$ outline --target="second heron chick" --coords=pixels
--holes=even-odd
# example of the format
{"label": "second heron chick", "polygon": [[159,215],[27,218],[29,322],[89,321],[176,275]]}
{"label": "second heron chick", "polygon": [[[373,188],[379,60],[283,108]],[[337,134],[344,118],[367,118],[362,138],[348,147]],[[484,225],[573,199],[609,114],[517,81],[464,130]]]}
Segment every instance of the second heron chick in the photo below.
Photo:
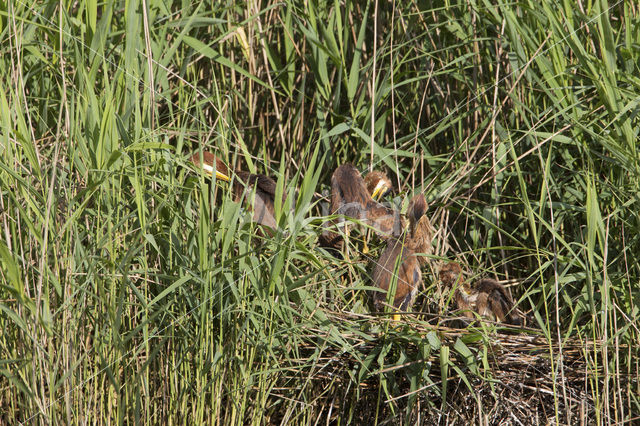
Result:
{"label": "second heron chick", "polygon": [[[387,245],[380,257],[374,264],[372,279],[374,286],[382,290],[374,292],[373,297],[375,308],[379,311],[383,309],[387,299],[391,301],[394,308],[401,311],[408,311],[413,304],[419,288],[422,282],[421,264],[426,263],[426,257],[419,255],[431,252],[432,229],[426,214],[427,204],[423,194],[412,197],[407,213],[410,225],[408,231],[401,236],[387,239]],[[388,293],[393,287],[395,281],[395,292],[391,298]],[[394,314],[393,318],[397,320],[400,315]]]}

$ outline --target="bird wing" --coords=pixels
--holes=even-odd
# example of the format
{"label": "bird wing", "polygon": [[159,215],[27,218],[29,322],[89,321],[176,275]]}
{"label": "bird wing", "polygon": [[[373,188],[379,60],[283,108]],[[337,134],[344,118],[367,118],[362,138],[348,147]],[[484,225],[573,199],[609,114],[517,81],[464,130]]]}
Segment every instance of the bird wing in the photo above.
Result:
{"label": "bird wing", "polygon": [[509,303],[513,304],[512,298],[506,288],[500,284],[495,280],[488,278],[484,278],[477,281],[474,285],[474,289],[479,292],[489,293],[496,292]]}
{"label": "bird wing", "polygon": [[257,190],[253,202],[253,220],[257,223],[268,226],[275,230],[277,227],[277,223],[275,219],[274,207],[273,200],[268,197],[267,195]]}
{"label": "bird wing", "polygon": [[367,221],[376,231],[381,237],[391,237],[389,236],[399,237],[404,229],[404,221],[398,211],[389,208],[371,199],[366,205],[365,217]]}
{"label": "bird wing", "polygon": [[493,313],[498,321],[505,321],[506,318],[512,323],[516,324],[520,321],[516,314],[515,305],[511,296],[506,288],[496,281],[492,279],[482,279],[475,284],[475,289],[480,292],[487,294],[488,302]]}
{"label": "bird wing", "polygon": [[336,213],[344,204],[358,203],[363,210],[371,198],[368,192],[365,184],[358,170],[352,164],[343,164],[334,171],[331,181],[332,185],[332,213]]}
{"label": "bird wing", "polygon": [[411,278],[411,282],[406,282],[402,288],[398,284],[398,288],[404,290],[404,295],[396,293],[396,297],[394,301],[394,305],[399,307],[400,310],[406,311],[410,309],[415,299],[419,287],[422,283],[422,279],[420,267],[415,254],[411,253],[409,257],[405,258],[402,265],[403,273],[399,278],[399,279],[404,276],[406,280]]}
{"label": "bird wing", "polygon": [[[418,289],[422,281],[420,267],[414,252],[399,239],[389,240],[387,246],[374,266],[373,278],[374,285],[383,290],[388,291],[395,272],[397,275],[396,291],[393,300],[394,306],[403,310],[410,309]],[[378,306],[386,300],[386,292],[376,292],[374,295],[374,301]],[[399,266],[396,270],[396,261],[400,256],[400,262]]]}
{"label": "bird wing", "polygon": [[[247,172],[238,172],[237,174],[239,179],[234,186],[235,195],[238,200],[243,195],[252,204],[253,210],[253,220],[258,223],[276,229],[277,225],[275,218],[275,208],[274,204],[276,188],[276,182],[268,176],[260,174],[251,174]],[[255,192],[252,200],[248,198]]]}

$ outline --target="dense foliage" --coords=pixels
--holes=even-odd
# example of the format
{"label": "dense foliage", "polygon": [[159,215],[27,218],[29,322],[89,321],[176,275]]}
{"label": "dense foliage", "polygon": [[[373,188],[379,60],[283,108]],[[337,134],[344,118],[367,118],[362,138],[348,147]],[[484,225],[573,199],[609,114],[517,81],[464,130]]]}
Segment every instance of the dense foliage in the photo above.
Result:
{"label": "dense foliage", "polygon": [[[233,424],[401,422],[530,419],[568,423],[587,418],[600,423],[618,423],[639,416],[640,159],[638,148],[640,81],[640,10],[634,1],[387,1],[179,2],[150,0],[0,2],[0,178],[0,423],[216,423]],[[344,262],[317,247],[332,170],[343,162],[386,170],[396,185],[395,204],[405,209],[408,195],[424,191],[436,230],[435,250],[414,312],[393,325],[385,315],[371,315],[369,259],[356,240]],[[519,280],[510,290],[533,319],[532,329],[498,333],[492,325],[448,329],[446,297],[440,297],[435,273],[441,258],[464,260],[476,275]],[[187,163],[188,155],[200,149],[214,151],[233,166],[276,176],[287,201],[279,206],[281,231],[266,239],[223,184],[212,184]]]}

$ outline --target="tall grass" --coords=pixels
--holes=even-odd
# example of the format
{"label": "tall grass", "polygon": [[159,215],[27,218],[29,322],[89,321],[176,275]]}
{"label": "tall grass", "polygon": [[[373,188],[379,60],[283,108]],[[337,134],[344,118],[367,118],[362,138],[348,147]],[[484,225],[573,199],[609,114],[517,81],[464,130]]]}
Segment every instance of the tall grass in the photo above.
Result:
{"label": "tall grass", "polygon": [[[0,423],[183,423],[263,424],[475,422],[523,421],[625,423],[640,417],[639,344],[640,163],[638,147],[640,11],[634,2],[466,1],[287,1],[277,2],[41,1],[10,0],[0,3],[0,272]],[[369,259],[352,246],[349,261],[339,261],[317,247],[332,169],[345,162],[387,170],[397,183],[398,203],[415,191],[424,191],[431,205],[429,214],[438,231],[434,256],[415,310],[398,325],[371,313]],[[448,328],[434,273],[438,259],[458,256],[471,265],[475,274],[520,280],[511,291],[534,319],[534,329],[496,335],[494,327]],[[265,239],[243,206],[233,202],[227,186],[211,183],[186,163],[187,154],[200,149],[215,151],[232,165],[275,176],[288,201],[278,208],[281,230]]]}

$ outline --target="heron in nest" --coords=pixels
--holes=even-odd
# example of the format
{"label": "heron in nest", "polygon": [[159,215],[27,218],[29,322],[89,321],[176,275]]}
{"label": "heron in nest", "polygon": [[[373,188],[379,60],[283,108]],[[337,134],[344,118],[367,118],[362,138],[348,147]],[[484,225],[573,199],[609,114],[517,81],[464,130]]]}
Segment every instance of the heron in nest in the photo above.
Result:
{"label": "heron in nest", "polygon": [[503,322],[514,325],[522,325],[523,314],[517,309],[513,300],[506,288],[494,279],[486,278],[481,279],[472,284],[463,278],[463,271],[459,264],[450,262],[442,266],[439,272],[439,278],[445,288],[454,289],[453,298],[457,308],[466,317],[472,319],[477,315],[496,322]]}
{"label": "heron in nest", "polygon": [[[196,167],[200,167],[207,175],[227,182],[232,181],[232,193],[236,202],[240,202],[243,198],[247,200],[251,206],[253,211],[252,220],[273,230],[277,229],[277,223],[275,217],[276,182],[271,178],[262,174],[254,174],[244,171],[234,171],[232,175],[226,165],[221,159],[210,152],[203,152],[192,155],[190,159]],[[285,198],[283,194],[283,203]],[[252,198],[251,194],[255,194]]]}
{"label": "heron in nest", "polygon": [[[407,216],[409,220],[409,229],[403,235],[387,239],[387,244],[379,259],[374,264],[372,279],[374,286],[382,290],[373,293],[374,306],[379,311],[383,309],[387,301],[391,301],[393,308],[397,311],[407,311],[412,307],[418,290],[422,282],[421,266],[427,262],[425,254],[431,254],[431,241],[433,234],[431,225],[425,213],[428,207],[423,194],[418,194],[412,198],[407,211]],[[399,313],[394,313],[393,320],[399,320]],[[387,294],[394,288],[396,289],[392,297]]]}

